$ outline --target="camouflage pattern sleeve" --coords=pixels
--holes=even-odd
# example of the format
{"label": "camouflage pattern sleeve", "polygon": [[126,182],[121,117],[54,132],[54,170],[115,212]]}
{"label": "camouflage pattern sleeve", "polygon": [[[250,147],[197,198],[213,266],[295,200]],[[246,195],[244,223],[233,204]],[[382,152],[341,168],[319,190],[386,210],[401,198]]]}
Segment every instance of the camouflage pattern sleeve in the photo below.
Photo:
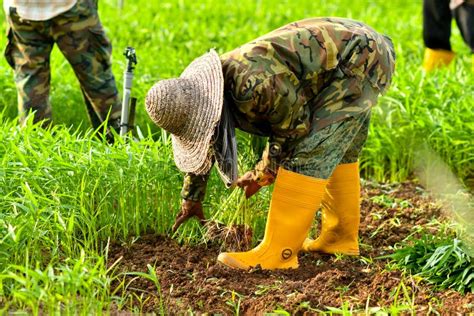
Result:
{"label": "camouflage pattern sleeve", "polygon": [[204,175],[196,175],[191,173],[187,173],[184,177],[183,186],[181,192],[181,197],[186,200],[197,201],[203,201],[205,196],[208,181],[209,177],[209,173]]}

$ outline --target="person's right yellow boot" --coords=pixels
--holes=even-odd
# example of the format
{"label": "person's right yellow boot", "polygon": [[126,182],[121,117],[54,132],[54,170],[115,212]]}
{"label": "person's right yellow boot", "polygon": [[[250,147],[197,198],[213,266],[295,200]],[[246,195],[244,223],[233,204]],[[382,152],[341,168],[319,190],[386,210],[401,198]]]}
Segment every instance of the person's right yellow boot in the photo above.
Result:
{"label": "person's right yellow boot", "polygon": [[449,65],[455,56],[454,52],[448,50],[438,49],[434,49],[426,48],[425,50],[423,64],[423,68],[427,71],[431,71],[438,68],[444,67]]}
{"label": "person's right yellow boot", "polygon": [[354,163],[338,165],[329,179],[322,202],[322,216],[321,231],[319,236],[316,240],[306,239],[303,245],[303,251],[313,251],[331,254],[338,253],[349,255],[359,255],[358,234],[360,219],[360,183],[358,162]]}
{"label": "person's right yellow boot", "polygon": [[259,266],[263,269],[269,270],[280,269],[293,269],[298,268],[298,253],[308,233],[316,211],[319,207],[327,180],[310,177],[286,170],[280,167],[276,179],[270,207],[268,214],[264,238],[258,246],[249,251],[243,252],[224,252],[219,255],[217,261],[231,268],[247,270],[253,267]]}

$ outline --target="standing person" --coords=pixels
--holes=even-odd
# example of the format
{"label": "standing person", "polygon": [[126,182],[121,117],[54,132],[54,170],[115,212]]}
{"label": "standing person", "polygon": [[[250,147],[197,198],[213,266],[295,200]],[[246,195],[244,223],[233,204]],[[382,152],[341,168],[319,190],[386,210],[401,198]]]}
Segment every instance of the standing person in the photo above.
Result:
{"label": "standing person", "polygon": [[[217,261],[234,268],[245,269],[257,266],[267,269],[298,268],[298,250],[358,255],[359,200],[360,196],[358,157],[367,137],[371,107],[375,105],[379,94],[387,91],[392,78],[395,57],[391,40],[360,22],[339,18],[314,18],[291,23],[221,56],[212,51],[193,61],[179,77],[158,82],[147,92],[146,107],[149,115],[156,124],[172,134],[174,158],[178,168],[186,173],[182,194],[183,202],[175,224],[174,230],[186,219],[195,216],[204,221],[202,203],[210,170],[214,160],[222,177],[227,184],[237,183],[250,196],[263,186],[275,183],[263,241],[255,248],[247,252],[221,253]],[[237,179],[236,152],[234,126],[248,133],[270,137],[262,159],[255,168]],[[306,239],[316,211],[323,206],[322,232],[317,240]]]}
{"label": "standing person", "polygon": [[[472,54],[474,54],[474,0],[424,0],[423,5],[423,38],[426,47],[424,57],[423,68],[428,71],[441,67],[449,65],[453,59],[455,55],[451,48],[450,40],[452,19],[453,16],[465,42],[470,48]],[[472,66],[474,72],[474,55],[472,55]]]}
{"label": "standing person", "polygon": [[111,56],[112,46],[105,33],[97,12],[97,3],[93,0],[67,0],[57,1],[35,0],[4,0],[4,7],[9,26],[7,46],[5,52],[5,58],[14,70],[16,86],[18,93],[18,107],[22,124],[29,112],[34,112],[34,122],[43,121],[43,126],[47,126],[50,122],[52,114],[49,98],[50,84],[50,54],[55,43],[71,65],[79,81],[93,127],[98,128],[107,118],[109,126],[118,129],[120,122],[120,115],[121,105],[114,77],[111,68]]}

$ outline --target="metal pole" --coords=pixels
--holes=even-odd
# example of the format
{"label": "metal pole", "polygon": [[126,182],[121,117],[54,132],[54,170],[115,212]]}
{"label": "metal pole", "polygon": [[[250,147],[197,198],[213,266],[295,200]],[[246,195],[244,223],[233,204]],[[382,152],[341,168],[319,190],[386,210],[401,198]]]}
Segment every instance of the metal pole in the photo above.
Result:
{"label": "metal pole", "polygon": [[124,137],[127,133],[129,125],[130,103],[132,84],[134,75],[133,72],[134,67],[137,63],[136,55],[135,54],[135,50],[131,47],[126,47],[124,54],[128,60],[126,69],[124,75],[123,95],[122,106],[121,118],[120,131],[120,136]]}
{"label": "metal pole", "polygon": [[129,114],[129,108],[131,92],[133,77],[133,73],[131,73],[125,72],[124,76],[123,95],[122,107],[121,120],[122,120],[120,132],[120,136],[124,136],[127,132],[128,128]]}

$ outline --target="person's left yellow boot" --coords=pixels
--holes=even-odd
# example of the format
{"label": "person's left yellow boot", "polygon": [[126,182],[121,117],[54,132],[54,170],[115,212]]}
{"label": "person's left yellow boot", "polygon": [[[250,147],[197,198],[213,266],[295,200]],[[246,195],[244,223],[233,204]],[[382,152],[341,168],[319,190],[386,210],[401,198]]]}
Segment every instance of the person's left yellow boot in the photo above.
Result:
{"label": "person's left yellow boot", "polygon": [[471,57],[471,70],[474,74],[474,54],[472,54]]}
{"label": "person's left yellow boot", "polygon": [[268,214],[264,238],[260,244],[252,250],[245,252],[221,253],[218,257],[218,261],[232,268],[248,270],[252,267],[260,266],[261,268],[270,270],[295,268],[299,267],[297,255],[308,233],[316,211],[319,207],[327,181],[299,174],[279,168],[271,201],[270,209]]}
{"label": "person's left yellow boot", "polygon": [[448,50],[438,49],[434,49],[426,48],[425,50],[423,62],[423,68],[428,72],[438,68],[446,67],[451,63],[455,56],[454,52]]}
{"label": "person's left yellow boot", "polygon": [[329,179],[322,202],[322,216],[321,231],[319,236],[316,240],[306,239],[303,245],[303,251],[312,251],[332,254],[339,253],[349,255],[359,255],[358,234],[360,219],[360,183],[358,163],[343,164],[338,165]]}

